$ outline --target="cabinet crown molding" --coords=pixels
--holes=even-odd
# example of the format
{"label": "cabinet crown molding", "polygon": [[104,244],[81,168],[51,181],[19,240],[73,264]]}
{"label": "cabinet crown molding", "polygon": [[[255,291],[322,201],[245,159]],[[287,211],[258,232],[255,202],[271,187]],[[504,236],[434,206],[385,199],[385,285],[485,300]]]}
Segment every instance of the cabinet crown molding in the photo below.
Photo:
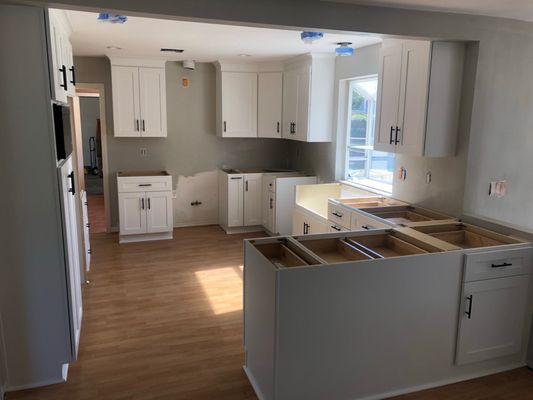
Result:
{"label": "cabinet crown molding", "polygon": [[167,60],[163,59],[153,59],[137,58],[119,57],[107,55],[108,60],[109,59],[112,66],[123,66],[142,67],[165,68],[165,64]]}
{"label": "cabinet crown molding", "polygon": [[230,62],[219,60],[213,63],[217,71],[224,72],[248,72],[252,73],[267,72],[283,72],[283,63],[279,62],[269,62],[247,63]]}

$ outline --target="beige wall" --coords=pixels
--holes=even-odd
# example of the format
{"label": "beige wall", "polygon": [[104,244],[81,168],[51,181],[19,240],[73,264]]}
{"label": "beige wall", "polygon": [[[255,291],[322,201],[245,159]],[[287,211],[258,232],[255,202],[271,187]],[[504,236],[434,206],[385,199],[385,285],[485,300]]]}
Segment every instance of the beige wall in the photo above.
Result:
{"label": "beige wall", "polygon": [[[167,169],[173,176],[173,183],[177,191],[177,197],[174,201],[174,226],[217,223],[218,215],[218,191],[216,169],[222,166],[286,168],[288,161],[288,147],[285,141],[269,139],[230,139],[217,137],[215,129],[215,70],[212,64],[198,63],[195,71],[185,71],[177,62],[166,62],[168,138],[113,138],[113,127],[110,64],[108,59],[103,57],[74,57],[79,82],[88,83],[105,83],[106,99],[109,171],[111,210],[111,226],[118,227],[118,208],[115,176],[117,171],[132,170]],[[181,76],[187,76],[190,80],[190,87],[186,89],[181,87]],[[148,149],[148,157],[140,157],[140,147]],[[202,201],[202,206],[191,207],[190,203],[195,200]]]}

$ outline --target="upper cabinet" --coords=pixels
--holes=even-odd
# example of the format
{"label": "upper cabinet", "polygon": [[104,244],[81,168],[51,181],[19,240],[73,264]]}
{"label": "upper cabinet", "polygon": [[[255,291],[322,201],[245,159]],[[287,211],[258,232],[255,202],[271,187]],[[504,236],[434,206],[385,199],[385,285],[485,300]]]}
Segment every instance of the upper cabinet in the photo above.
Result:
{"label": "upper cabinet", "polygon": [[281,138],[282,122],[282,100],[283,76],[282,72],[263,72],[258,74],[258,105],[257,136],[267,138]]}
{"label": "upper cabinet", "polygon": [[49,19],[49,44],[50,46],[49,53],[51,69],[52,99],[65,103],[67,102],[67,96],[75,96],[75,68],[73,62],[73,56],[72,47],[69,38],[71,30],[68,20],[63,10],[49,9],[48,13]]}
{"label": "upper cabinet", "polygon": [[164,61],[140,60],[111,58],[113,106],[114,137],[167,137],[166,97],[165,69]]}
{"label": "upper cabinet", "polygon": [[455,156],[461,95],[464,53],[464,45],[460,43],[389,39],[383,42],[380,57],[377,103],[376,130],[374,146],[375,150],[413,155],[417,156],[440,157]]}
{"label": "upper cabinet", "polygon": [[310,142],[327,142],[332,141],[333,119],[335,59],[333,55],[314,55],[308,54],[290,61],[285,67],[283,79],[283,123],[282,138]]}
{"label": "upper cabinet", "polygon": [[217,78],[217,131],[220,137],[257,137],[257,88],[258,78],[257,73],[251,72],[235,72],[219,71]]}

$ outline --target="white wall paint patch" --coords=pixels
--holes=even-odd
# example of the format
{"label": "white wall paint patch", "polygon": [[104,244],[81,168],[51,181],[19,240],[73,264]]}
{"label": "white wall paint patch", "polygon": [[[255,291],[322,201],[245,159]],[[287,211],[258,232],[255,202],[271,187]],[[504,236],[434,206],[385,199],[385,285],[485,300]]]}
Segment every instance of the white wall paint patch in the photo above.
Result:
{"label": "white wall paint patch", "polygon": [[[178,175],[176,186],[176,197],[173,201],[174,213],[174,227],[217,224],[218,222],[218,170],[216,170],[202,172],[189,176]],[[195,202],[202,202],[198,205],[190,205]]]}

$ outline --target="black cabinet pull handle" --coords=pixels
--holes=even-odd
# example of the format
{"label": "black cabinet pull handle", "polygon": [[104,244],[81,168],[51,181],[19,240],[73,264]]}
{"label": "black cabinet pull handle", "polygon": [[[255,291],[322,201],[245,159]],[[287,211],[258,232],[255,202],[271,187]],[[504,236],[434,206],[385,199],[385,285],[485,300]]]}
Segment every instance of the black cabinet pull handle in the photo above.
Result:
{"label": "black cabinet pull handle", "polygon": [[393,144],[393,136],[394,128],[395,127],[391,126],[390,131],[390,144]]}
{"label": "black cabinet pull handle", "polygon": [[367,225],[362,225],[361,227],[366,230],[372,229]]}
{"label": "black cabinet pull handle", "polygon": [[76,85],[75,72],[75,68],[73,65],[70,69],[69,67],[69,71],[71,71],[72,79],[70,82],[75,86]]}
{"label": "black cabinet pull handle", "polygon": [[466,297],[467,301],[469,302],[468,309],[465,313],[466,314],[468,319],[471,319],[472,309],[473,299],[473,295],[470,295]]}
{"label": "black cabinet pull handle", "polygon": [[145,203],[144,198],[141,198],[141,209],[144,210],[145,208]]}
{"label": "black cabinet pull handle", "polygon": [[68,177],[71,181],[71,186],[68,190],[68,192],[72,193],[72,195],[75,195],[76,192],[75,187],[75,183],[74,172],[72,171],[68,176]]}
{"label": "black cabinet pull handle", "polygon": [[331,228],[335,229],[337,231],[341,231],[341,229],[334,225],[331,225]]}
{"label": "black cabinet pull handle", "polygon": [[60,87],[63,87],[66,91],[67,89],[67,72],[66,67],[64,64],[59,70],[62,74],[62,76],[63,84],[60,84]]}
{"label": "black cabinet pull handle", "polygon": [[142,123],[142,130],[144,133],[145,129],[145,121],[143,118]]}
{"label": "black cabinet pull handle", "polygon": [[139,121],[137,118],[135,121],[136,127],[136,131],[139,131],[140,130],[139,125]]}
{"label": "black cabinet pull handle", "polygon": [[150,198],[147,199],[148,208],[150,211],[151,207],[151,203]]}
{"label": "black cabinet pull handle", "polygon": [[498,264],[491,264],[491,267],[494,268],[499,268],[512,266],[514,264],[505,262],[504,263]]}
{"label": "black cabinet pull handle", "polygon": [[270,209],[273,209],[273,200],[271,197],[269,201]]}
{"label": "black cabinet pull handle", "polygon": [[241,177],[232,177],[229,179],[234,180],[238,180],[243,178]]}
{"label": "black cabinet pull handle", "polygon": [[226,132],[226,130],[227,126],[226,121],[223,121],[223,131]]}
{"label": "black cabinet pull handle", "polygon": [[280,133],[280,122],[277,122],[277,133]]}
{"label": "black cabinet pull handle", "polygon": [[297,123],[293,122],[293,134],[297,133],[296,132],[296,124]]}
{"label": "black cabinet pull handle", "polygon": [[332,215],[337,216],[335,217],[342,218],[343,216],[344,215],[337,212],[333,212]]}
{"label": "black cabinet pull handle", "polygon": [[138,184],[139,187],[149,187],[153,185],[151,183],[147,183],[145,184]]}
{"label": "black cabinet pull handle", "polygon": [[248,181],[246,181],[245,184],[245,190],[248,191]]}
{"label": "black cabinet pull handle", "polygon": [[86,226],[88,228],[90,228],[90,223],[87,223]]}
{"label": "black cabinet pull handle", "polygon": [[395,136],[394,143],[395,145],[399,143],[398,136],[398,132],[399,134],[400,128],[398,127],[396,127],[395,132]]}

